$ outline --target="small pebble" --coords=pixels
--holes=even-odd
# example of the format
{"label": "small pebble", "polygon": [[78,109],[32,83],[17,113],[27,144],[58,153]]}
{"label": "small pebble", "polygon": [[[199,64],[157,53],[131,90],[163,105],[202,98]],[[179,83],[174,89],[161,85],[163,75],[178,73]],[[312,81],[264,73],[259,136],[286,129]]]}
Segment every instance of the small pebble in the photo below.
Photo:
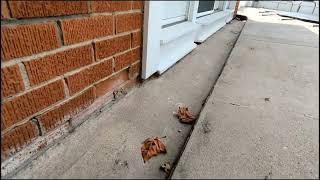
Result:
{"label": "small pebble", "polygon": [[169,162],[165,162],[167,163],[163,163],[160,167],[160,169],[161,169],[167,173],[168,175],[170,173],[171,167]]}
{"label": "small pebble", "polygon": [[182,130],[178,130],[179,134]]}

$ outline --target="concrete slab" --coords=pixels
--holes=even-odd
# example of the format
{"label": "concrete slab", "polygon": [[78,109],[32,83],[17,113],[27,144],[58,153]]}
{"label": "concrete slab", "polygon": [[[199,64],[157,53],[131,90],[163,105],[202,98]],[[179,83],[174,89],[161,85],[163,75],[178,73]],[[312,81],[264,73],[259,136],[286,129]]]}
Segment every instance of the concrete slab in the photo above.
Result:
{"label": "concrete slab", "polygon": [[[245,27],[243,31],[243,35],[245,35],[249,38],[258,40],[278,43],[295,45],[300,46],[319,47],[319,42],[317,38],[315,38],[315,33],[311,31],[302,25],[286,24],[282,24],[281,21],[261,22],[252,20],[247,22]],[[312,23],[309,23],[311,29]]]}
{"label": "concrete slab", "polygon": [[[318,26],[318,23],[312,23],[303,21],[298,19],[294,19],[288,20],[290,18],[283,17],[278,15],[274,12],[268,13],[258,13],[261,12],[270,11],[269,9],[259,8],[253,8],[247,7],[243,8],[243,7],[239,9],[240,10],[236,13],[249,16],[251,21],[261,22],[265,22],[279,24],[293,25],[297,26],[301,26],[309,30],[314,33],[319,34],[319,29],[320,28],[316,27],[313,26],[316,25]],[[257,13],[256,11],[258,10],[259,12]]]}
{"label": "concrete slab", "polygon": [[[267,10],[266,9],[258,8],[259,9],[253,8],[241,8],[237,14],[245,15],[250,17],[250,21],[247,22],[244,28],[242,33],[248,36],[252,39],[268,41],[280,43],[285,43],[294,45],[298,45],[314,47],[319,47],[319,39],[315,38],[315,34],[319,36],[319,27],[313,27],[314,23],[305,22],[303,21],[294,19],[290,20],[282,20],[285,18],[272,13],[270,16],[262,16],[264,15],[258,12]],[[278,25],[281,24],[281,26]]]}
{"label": "concrete slab", "polygon": [[[274,24],[278,17],[274,16],[263,17],[258,15],[258,10],[251,9],[251,14],[248,15],[248,20],[208,101],[202,111],[192,134],[172,176],[173,179],[178,178],[188,179],[193,178],[259,178],[263,179],[270,178],[319,178],[319,50],[314,41],[319,41],[319,34],[300,29],[301,25]],[[263,18],[259,23],[259,17]]]}
{"label": "concrete slab", "polygon": [[[146,82],[109,109],[104,111],[96,118],[86,121],[71,134],[55,146],[51,148],[12,177],[13,178],[165,178],[166,174],[159,169],[161,163],[168,161],[172,164],[180,153],[181,147],[183,146],[191,128],[191,125],[182,124],[174,117],[173,113],[176,109],[178,103],[183,103],[191,107],[192,111],[197,115],[201,109],[203,102],[207,97],[241,30],[244,23],[233,20],[231,24],[227,25],[198,47],[172,68],[158,78]],[[145,139],[154,136],[168,136],[163,140],[166,145],[168,153],[151,158],[148,162],[144,164],[140,152],[141,144]]]}

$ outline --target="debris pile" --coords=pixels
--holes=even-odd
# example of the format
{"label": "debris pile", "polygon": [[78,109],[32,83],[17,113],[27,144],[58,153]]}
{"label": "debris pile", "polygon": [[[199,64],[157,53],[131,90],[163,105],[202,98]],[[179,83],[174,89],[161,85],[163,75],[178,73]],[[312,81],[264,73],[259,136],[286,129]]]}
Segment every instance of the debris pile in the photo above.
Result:
{"label": "debris pile", "polygon": [[[166,147],[162,141],[159,139],[164,138],[166,138],[166,136],[160,138],[158,137],[147,138],[142,144],[141,151],[142,156],[144,163],[150,159],[151,157],[156,156],[161,153],[166,153],[167,151]],[[192,113],[188,107],[181,105],[179,107],[178,105],[178,110],[175,114],[180,121],[182,123],[191,124],[195,121],[195,117]],[[160,169],[164,171],[165,173],[169,174],[171,169],[170,162],[166,162],[166,163],[161,164]],[[182,130],[179,129],[178,132],[180,133]]]}

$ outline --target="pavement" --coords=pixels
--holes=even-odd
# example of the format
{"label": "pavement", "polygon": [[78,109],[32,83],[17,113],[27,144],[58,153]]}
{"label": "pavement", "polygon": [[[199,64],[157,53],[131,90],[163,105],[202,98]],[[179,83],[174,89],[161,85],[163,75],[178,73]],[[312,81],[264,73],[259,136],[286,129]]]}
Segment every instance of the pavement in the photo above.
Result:
{"label": "pavement", "polygon": [[[181,124],[173,113],[181,103],[189,106],[195,115],[199,114],[215,82],[219,76],[224,65],[242,29],[244,22],[234,20],[216,33],[161,76],[147,81],[131,92],[118,102],[109,108],[105,108],[99,115],[84,122],[69,135],[39,156],[9,178],[104,178],[166,178],[167,174],[159,169],[160,165],[165,162],[173,164],[179,156],[193,125]],[[155,156],[144,164],[140,149],[144,140],[155,136],[166,136],[163,141],[167,148],[167,154]]]}
{"label": "pavement", "polygon": [[261,9],[245,8],[238,12],[249,17],[239,38],[228,60],[226,65],[201,113],[188,142],[171,177],[184,179],[195,178],[253,178],[257,179],[282,178],[312,178],[319,179],[319,44],[319,28],[310,23],[303,22],[298,20],[280,20],[284,18],[276,15],[261,16]]}

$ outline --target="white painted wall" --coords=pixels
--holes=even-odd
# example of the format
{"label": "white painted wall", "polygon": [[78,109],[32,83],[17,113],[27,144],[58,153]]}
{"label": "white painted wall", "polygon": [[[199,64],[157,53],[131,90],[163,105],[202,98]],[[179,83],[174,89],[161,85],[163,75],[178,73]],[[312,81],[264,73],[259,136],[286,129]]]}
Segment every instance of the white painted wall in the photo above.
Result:
{"label": "white painted wall", "polygon": [[296,12],[304,14],[319,16],[319,1],[310,2],[306,1],[258,1],[258,3],[254,6],[256,7],[269,9],[282,11],[291,12]]}
{"label": "white painted wall", "polygon": [[258,1],[254,7],[269,9],[275,10],[279,13],[284,15],[289,16],[295,17],[308,20],[317,21],[319,22],[319,1],[312,1],[314,2],[306,1]]}

